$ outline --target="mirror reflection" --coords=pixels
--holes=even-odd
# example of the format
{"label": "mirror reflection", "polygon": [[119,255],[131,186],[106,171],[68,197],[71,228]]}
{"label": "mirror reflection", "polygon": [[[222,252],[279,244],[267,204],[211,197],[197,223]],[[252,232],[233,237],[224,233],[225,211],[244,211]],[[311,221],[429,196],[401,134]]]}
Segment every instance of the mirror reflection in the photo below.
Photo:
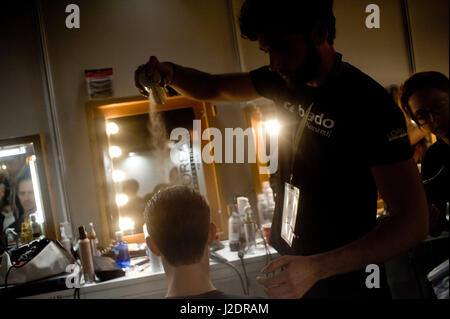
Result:
{"label": "mirror reflection", "polygon": [[145,114],[108,119],[107,124],[109,155],[112,161],[112,179],[114,183],[115,200],[119,213],[119,228],[127,234],[142,233],[144,224],[143,213],[147,201],[159,190],[170,185],[185,185],[199,188],[199,174],[201,169],[191,165],[189,152],[184,156],[189,164],[183,165],[182,156],[178,156],[179,161],[171,159],[171,154],[178,153],[173,150],[176,143],[168,138],[173,128],[184,127],[192,134],[192,122],[194,115],[192,108],[175,110],[158,112],[151,115]]}
{"label": "mirror reflection", "polygon": [[0,253],[18,245],[27,243],[44,235],[44,212],[39,182],[35,151],[33,143],[23,143],[14,145],[0,146],[0,225],[1,229],[0,244]]}

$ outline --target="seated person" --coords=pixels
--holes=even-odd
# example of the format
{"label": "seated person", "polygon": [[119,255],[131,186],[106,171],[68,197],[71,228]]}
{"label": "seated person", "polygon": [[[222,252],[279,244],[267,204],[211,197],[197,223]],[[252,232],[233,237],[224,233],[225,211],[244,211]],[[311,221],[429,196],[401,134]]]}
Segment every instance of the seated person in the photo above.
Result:
{"label": "seated person", "polygon": [[32,182],[31,175],[25,174],[18,178],[17,185],[17,193],[18,201],[17,206],[19,207],[21,223],[24,222],[28,222],[30,215],[35,213],[37,209],[36,204],[33,185]]}
{"label": "seated person", "polygon": [[216,233],[216,226],[210,222],[210,209],[205,199],[193,189],[185,186],[173,186],[162,190],[155,194],[148,203],[144,215],[149,236],[146,240],[149,248],[156,255],[161,256],[162,262],[168,282],[167,298],[217,299],[249,298],[244,296],[228,295],[216,289],[210,280],[209,257],[209,247],[215,239]]}
{"label": "seated person", "polygon": [[450,198],[449,153],[449,79],[443,74],[436,72],[422,72],[414,75],[404,82],[401,89],[401,105],[405,112],[420,128],[437,136],[437,141],[427,151],[422,161],[421,171],[430,211],[430,236],[438,236],[448,225],[448,220],[445,218],[448,213]]}
{"label": "seated person", "polygon": [[134,223],[134,231],[140,234],[143,230],[143,226],[144,222],[143,217],[143,212],[145,208],[145,204],[144,199],[138,196],[139,186],[139,182],[134,179],[127,179],[122,184],[122,192],[128,196],[128,202],[124,206],[120,207],[120,215],[123,217],[127,217],[131,219]]}

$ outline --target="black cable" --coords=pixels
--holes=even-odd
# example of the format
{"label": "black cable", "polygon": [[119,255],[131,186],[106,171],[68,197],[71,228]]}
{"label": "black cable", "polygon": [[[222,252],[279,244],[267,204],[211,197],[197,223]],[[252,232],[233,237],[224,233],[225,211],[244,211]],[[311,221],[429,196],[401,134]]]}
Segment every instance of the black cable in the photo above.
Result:
{"label": "black cable", "polygon": [[238,257],[240,258],[244,273],[246,280],[247,287],[247,291],[246,295],[249,296],[249,289],[250,285],[249,283],[249,279],[246,272],[245,264],[243,259],[244,253],[241,251],[238,252]]}
{"label": "black cable", "polygon": [[269,249],[266,242],[264,234],[261,229],[259,225],[257,225],[257,231],[263,240],[264,248],[265,246],[266,258],[266,267],[268,264],[272,259],[272,257]]}
{"label": "black cable", "polygon": [[242,276],[239,271],[232,263],[228,262],[224,263],[222,263],[230,267],[235,270],[238,275],[240,279],[242,290],[243,288],[244,295],[248,295],[248,293],[246,291],[244,281],[242,277]]}
{"label": "black cable", "polygon": [[230,267],[234,270],[235,270],[240,280],[242,289],[243,289],[244,295],[247,295],[243,279],[239,271],[233,264],[229,262],[224,258],[220,256],[214,252],[210,252],[210,256],[212,260],[216,261],[216,262],[224,264]]}

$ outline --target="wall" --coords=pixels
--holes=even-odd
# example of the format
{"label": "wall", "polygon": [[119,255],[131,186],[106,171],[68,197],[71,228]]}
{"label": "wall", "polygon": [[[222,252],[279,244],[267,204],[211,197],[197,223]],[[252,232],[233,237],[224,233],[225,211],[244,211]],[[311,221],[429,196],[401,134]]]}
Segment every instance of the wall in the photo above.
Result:
{"label": "wall", "polygon": [[409,14],[410,15],[412,43],[414,50],[416,72],[431,71],[439,71],[449,76],[449,0],[435,0],[431,1],[415,0],[408,0]]}
{"label": "wall", "polygon": [[0,60],[0,73],[2,77],[0,88],[0,139],[6,139],[15,137],[42,134],[45,138],[50,178],[49,184],[53,194],[56,215],[60,222],[65,221],[63,198],[58,177],[54,136],[50,125],[47,92],[44,85],[40,51],[40,40],[35,7],[32,1],[17,1],[3,6],[0,12],[0,37],[1,41]]}

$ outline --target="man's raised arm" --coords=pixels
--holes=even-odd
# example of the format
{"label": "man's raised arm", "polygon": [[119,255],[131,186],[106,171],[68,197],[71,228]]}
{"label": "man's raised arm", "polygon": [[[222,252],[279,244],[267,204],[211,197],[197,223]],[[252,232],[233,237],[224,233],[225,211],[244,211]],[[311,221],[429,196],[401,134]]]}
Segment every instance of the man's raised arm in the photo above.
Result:
{"label": "man's raised arm", "polygon": [[144,68],[149,77],[156,69],[161,74],[163,85],[170,85],[182,95],[193,99],[207,101],[249,101],[261,97],[257,92],[254,87],[251,79],[249,73],[235,73],[214,75],[178,65],[168,62],[159,62],[156,57],[152,56],[147,64],[140,66],[135,73],[135,83],[141,94],[147,96],[148,94],[139,82],[138,75]]}

